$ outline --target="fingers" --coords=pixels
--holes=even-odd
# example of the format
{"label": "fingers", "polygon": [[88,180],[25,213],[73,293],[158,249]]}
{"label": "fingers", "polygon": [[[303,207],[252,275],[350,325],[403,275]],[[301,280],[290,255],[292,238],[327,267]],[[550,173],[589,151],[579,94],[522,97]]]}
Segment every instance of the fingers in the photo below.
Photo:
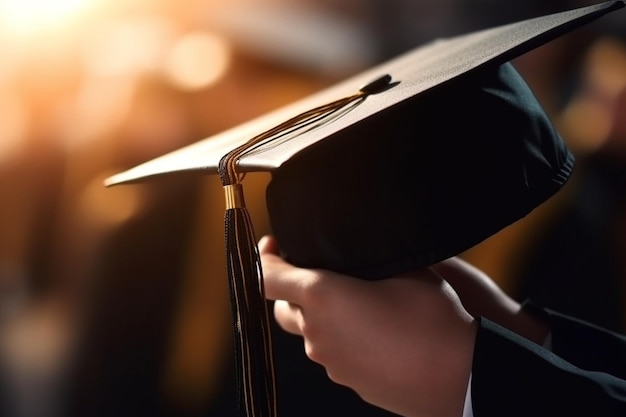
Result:
{"label": "fingers", "polygon": [[285,300],[293,301],[299,299],[299,286],[297,282],[298,279],[299,269],[284,261],[279,254],[280,253],[278,245],[274,237],[266,235],[259,240],[258,245],[262,265],[264,280],[265,295],[267,299],[276,300],[274,304],[274,315],[277,322],[284,330],[292,334],[301,335],[302,315],[302,311],[298,305]]}
{"label": "fingers", "polygon": [[274,304],[274,315],[278,324],[286,331],[293,334],[302,336],[302,332],[303,318],[301,309],[297,305],[281,300],[277,300]]}
{"label": "fingers", "polygon": [[270,254],[278,256],[279,254],[279,249],[278,244],[273,236],[266,235],[261,238],[258,243],[258,247],[261,255],[265,255]]}
{"label": "fingers", "polygon": [[273,237],[267,236],[260,240],[258,244],[264,279],[264,285],[266,298],[272,300],[282,300],[302,306],[303,290],[304,286],[313,279],[314,272],[295,267],[284,260],[278,255],[279,251],[277,243]]}
{"label": "fingers", "polygon": [[302,298],[302,287],[303,283],[306,279],[306,271],[302,270],[291,265],[278,257],[262,255],[261,260],[263,270],[265,294],[267,299],[272,300],[285,300],[297,304],[301,304]]}
{"label": "fingers", "polygon": [[303,322],[303,318],[301,309],[296,303],[289,302],[300,299],[300,292],[299,275],[302,275],[301,270],[284,261],[280,256],[280,251],[277,242],[274,237],[265,235],[261,238],[258,243],[259,252],[262,264],[266,299],[276,300],[274,304],[274,315],[277,322],[284,330],[290,333],[298,335],[302,335],[301,329]]}

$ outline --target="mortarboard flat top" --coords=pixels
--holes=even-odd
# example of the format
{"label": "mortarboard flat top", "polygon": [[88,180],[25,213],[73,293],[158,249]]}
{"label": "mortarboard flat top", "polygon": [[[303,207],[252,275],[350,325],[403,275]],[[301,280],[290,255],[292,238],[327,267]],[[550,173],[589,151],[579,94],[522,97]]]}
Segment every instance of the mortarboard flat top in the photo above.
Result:
{"label": "mortarboard flat top", "polygon": [[354,93],[361,87],[385,74],[389,74],[397,85],[382,94],[372,96],[337,121],[300,134],[281,144],[253,152],[240,158],[238,165],[240,172],[270,171],[279,167],[297,153],[368,117],[437,86],[484,66],[504,63],[624,5],[623,1],[611,1],[587,7],[541,17],[456,37],[432,42],[364,72],[310,97],[209,138],[106,179],[107,186],[125,183],[134,182],[161,175],[192,171],[203,173],[216,173],[219,161],[224,154],[251,138],[304,111]]}

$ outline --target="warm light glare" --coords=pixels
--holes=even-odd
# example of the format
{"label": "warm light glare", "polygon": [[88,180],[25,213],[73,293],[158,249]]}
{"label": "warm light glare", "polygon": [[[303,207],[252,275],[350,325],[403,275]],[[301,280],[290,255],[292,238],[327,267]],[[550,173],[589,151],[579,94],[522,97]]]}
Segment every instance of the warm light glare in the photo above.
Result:
{"label": "warm light glare", "polygon": [[173,83],[181,88],[189,90],[197,90],[211,85],[224,75],[230,62],[230,50],[226,40],[206,32],[197,32],[186,35],[176,42],[172,50],[166,65],[166,71]]}
{"label": "warm light glare", "polygon": [[0,0],[0,20],[3,30],[15,35],[26,35],[53,27],[61,27],[89,3],[89,0]]}
{"label": "warm light glare", "polygon": [[152,17],[144,17],[144,18],[113,20],[97,27],[85,42],[84,63],[88,72],[97,76],[133,76],[142,72],[155,70],[159,68],[166,50],[173,38],[173,31],[172,24],[163,19]]}

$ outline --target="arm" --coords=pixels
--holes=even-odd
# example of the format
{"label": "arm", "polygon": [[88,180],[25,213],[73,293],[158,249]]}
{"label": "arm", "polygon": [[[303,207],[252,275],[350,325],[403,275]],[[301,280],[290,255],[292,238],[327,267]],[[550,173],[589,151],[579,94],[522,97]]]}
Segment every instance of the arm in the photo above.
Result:
{"label": "arm", "polygon": [[451,285],[459,296],[464,306],[473,317],[484,317],[538,344],[543,345],[550,331],[550,323],[544,315],[532,314],[519,303],[505,293],[483,272],[459,258],[451,258],[431,267],[435,271]]}
{"label": "arm", "polygon": [[[522,306],[506,295],[484,274],[459,259],[450,259],[434,267],[456,290],[468,311],[481,319],[475,347],[471,389],[473,412],[476,417],[501,415],[514,416],[545,415],[621,416],[626,414],[626,338],[585,322],[528,303]],[[551,336],[551,350],[541,348],[549,332]]]}

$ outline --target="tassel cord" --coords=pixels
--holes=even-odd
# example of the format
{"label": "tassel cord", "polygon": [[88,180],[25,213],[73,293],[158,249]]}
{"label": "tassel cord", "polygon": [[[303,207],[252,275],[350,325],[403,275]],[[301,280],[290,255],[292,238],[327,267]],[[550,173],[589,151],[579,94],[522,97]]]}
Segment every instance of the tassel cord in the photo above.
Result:
{"label": "tassel cord", "polygon": [[232,313],[235,353],[239,410],[243,417],[275,417],[277,412],[274,368],[268,306],[266,301],[259,253],[250,216],[245,206],[241,184],[245,174],[237,172],[238,159],[261,146],[308,126],[313,126],[375,91],[370,88],[360,90],[355,94],[318,107],[300,114],[253,138],[225,155],[219,162],[218,171],[226,193],[225,233],[230,297]]}

